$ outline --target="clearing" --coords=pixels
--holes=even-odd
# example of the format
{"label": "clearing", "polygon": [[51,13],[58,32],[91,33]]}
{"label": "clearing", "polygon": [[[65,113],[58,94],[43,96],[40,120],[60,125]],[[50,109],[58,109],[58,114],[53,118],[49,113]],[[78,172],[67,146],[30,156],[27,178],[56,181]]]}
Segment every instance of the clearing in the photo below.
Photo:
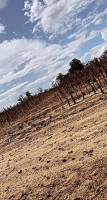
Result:
{"label": "clearing", "polygon": [[86,95],[85,100],[80,99],[77,104],[69,106],[65,103],[63,108],[56,102],[51,103],[47,101],[47,107],[42,107],[37,112],[34,108],[25,118],[25,116],[5,127],[0,130],[0,200],[59,200],[65,200],[63,199],[72,200],[107,200],[107,120],[107,93],[103,94],[97,91],[97,94]]}

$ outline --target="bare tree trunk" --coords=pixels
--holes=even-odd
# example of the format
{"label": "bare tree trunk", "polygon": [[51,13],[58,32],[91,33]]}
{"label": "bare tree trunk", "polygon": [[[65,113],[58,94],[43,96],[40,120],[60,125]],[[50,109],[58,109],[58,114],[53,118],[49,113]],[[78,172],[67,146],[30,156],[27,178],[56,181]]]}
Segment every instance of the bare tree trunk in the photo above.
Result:
{"label": "bare tree trunk", "polygon": [[84,82],[85,87],[88,93],[90,94],[90,91],[89,91],[86,83]]}
{"label": "bare tree trunk", "polygon": [[57,95],[61,104],[62,108],[63,108],[63,102],[58,92],[57,91]]}
{"label": "bare tree trunk", "polygon": [[102,76],[104,81],[104,84],[107,84],[107,80],[105,78],[103,71],[98,64],[99,72]]}
{"label": "bare tree trunk", "polygon": [[94,78],[96,82],[98,87],[103,94],[104,92],[97,80],[95,76],[95,74],[94,76],[91,72],[91,74],[93,78],[93,80]]}
{"label": "bare tree trunk", "polygon": [[59,93],[60,93],[62,97],[66,99],[66,101],[70,107],[70,101],[69,100],[59,88]]}
{"label": "bare tree trunk", "polygon": [[73,93],[68,86],[67,88],[66,86],[66,91],[69,93],[74,104],[76,103],[76,102],[72,94]]}
{"label": "bare tree trunk", "polygon": [[92,89],[94,93],[95,94],[96,94],[96,90],[91,83],[89,79],[88,82],[89,85]]}
{"label": "bare tree trunk", "polygon": [[75,92],[77,98],[78,100],[78,95],[76,89],[71,82],[71,86]]}
{"label": "bare tree trunk", "polygon": [[77,84],[81,93],[81,95],[83,98],[84,100],[84,92],[83,94],[79,81]]}

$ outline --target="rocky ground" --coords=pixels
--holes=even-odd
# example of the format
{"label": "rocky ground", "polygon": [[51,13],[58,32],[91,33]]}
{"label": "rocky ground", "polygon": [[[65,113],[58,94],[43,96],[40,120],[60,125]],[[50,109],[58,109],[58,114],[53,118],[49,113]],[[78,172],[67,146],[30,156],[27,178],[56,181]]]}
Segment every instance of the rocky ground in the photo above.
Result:
{"label": "rocky ground", "polygon": [[107,124],[107,92],[103,96],[99,91],[96,95],[92,94],[86,96],[84,102],[82,98],[74,105],[69,106],[65,103],[63,109],[60,105],[48,104],[47,107],[42,108],[37,112],[34,110],[28,115],[6,126],[0,130],[0,200],[59,200],[65,200],[63,199],[72,200],[107,200]]}

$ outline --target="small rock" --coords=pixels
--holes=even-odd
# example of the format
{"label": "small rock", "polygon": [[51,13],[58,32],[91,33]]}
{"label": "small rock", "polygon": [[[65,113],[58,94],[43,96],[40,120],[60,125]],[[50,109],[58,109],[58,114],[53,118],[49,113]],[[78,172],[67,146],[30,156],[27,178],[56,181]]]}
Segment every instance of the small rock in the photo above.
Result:
{"label": "small rock", "polygon": [[5,192],[7,192],[9,188],[9,186],[7,186],[5,190]]}
{"label": "small rock", "polygon": [[74,156],[72,159],[73,160],[75,160]]}
{"label": "small rock", "polygon": [[23,128],[23,124],[22,124],[17,128],[20,130],[24,129]]}
{"label": "small rock", "polygon": [[32,122],[28,122],[28,126],[31,126],[32,124]]}
{"label": "small rock", "polygon": [[48,193],[47,198],[52,197],[52,194],[50,193]]}
{"label": "small rock", "polygon": [[60,147],[57,149],[60,150],[64,151],[64,148]]}
{"label": "small rock", "polygon": [[71,151],[67,152],[69,153],[73,153],[72,149]]}
{"label": "small rock", "polygon": [[47,160],[47,163],[50,163],[50,160]]}
{"label": "small rock", "polygon": [[64,158],[62,161],[63,162],[64,162],[68,161]]}
{"label": "small rock", "polygon": [[18,171],[19,174],[23,173],[22,172],[22,170]]}
{"label": "small rock", "polygon": [[50,113],[49,116],[50,120],[52,117],[52,115]]}
{"label": "small rock", "polygon": [[41,128],[42,127],[37,127],[36,130],[40,130]]}
{"label": "small rock", "polygon": [[51,139],[53,137],[51,136],[47,139]]}
{"label": "small rock", "polygon": [[98,173],[98,171],[96,171],[92,173],[92,176],[96,176]]}
{"label": "small rock", "polygon": [[47,177],[46,177],[48,181],[50,178],[48,175]]}
{"label": "small rock", "polygon": [[39,157],[39,161],[43,160],[41,159],[43,158]]}
{"label": "small rock", "polygon": [[89,154],[90,156],[93,155],[93,150],[91,150],[88,152],[88,156]]}
{"label": "small rock", "polygon": [[83,151],[83,152],[84,157],[87,153],[88,155],[88,151]]}

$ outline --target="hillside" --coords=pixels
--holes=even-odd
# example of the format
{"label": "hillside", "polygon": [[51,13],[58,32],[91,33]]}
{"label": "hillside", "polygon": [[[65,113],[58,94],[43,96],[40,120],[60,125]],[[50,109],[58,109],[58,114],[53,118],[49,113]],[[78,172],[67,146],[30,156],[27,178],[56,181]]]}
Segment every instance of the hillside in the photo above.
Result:
{"label": "hillside", "polygon": [[3,200],[32,200],[44,200],[48,199],[53,200],[65,200],[63,199],[72,200],[107,200],[107,124],[107,91],[105,88],[105,92],[103,95],[98,89],[96,95],[92,92],[86,95],[84,101],[80,98],[75,104],[70,106],[64,101],[63,106],[55,100],[53,102],[49,99],[47,99],[47,106],[45,105],[39,107],[38,112],[35,108],[28,113],[27,117],[23,116],[8,125],[1,128],[0,133],[0,185],[0,199]]}

